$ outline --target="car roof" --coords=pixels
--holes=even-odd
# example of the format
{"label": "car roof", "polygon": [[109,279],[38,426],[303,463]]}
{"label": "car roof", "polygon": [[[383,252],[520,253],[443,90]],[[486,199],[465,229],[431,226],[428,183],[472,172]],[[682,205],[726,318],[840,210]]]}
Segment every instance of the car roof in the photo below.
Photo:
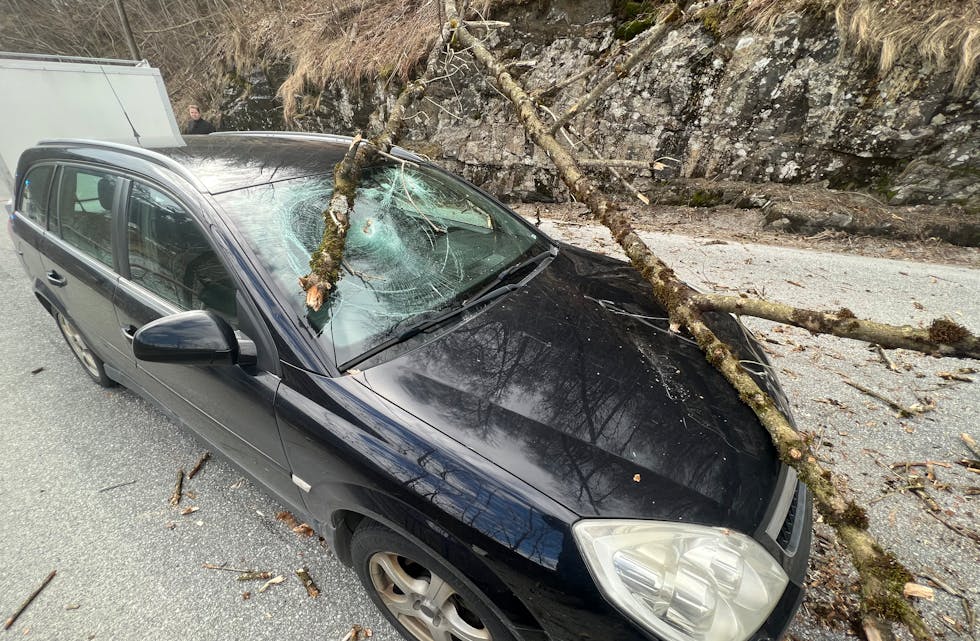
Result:
{"label": "car roof", "polygon": [[[95,159],[135,170],[146,163],[165,168],[189,181],[200,191],[217,194],[298,177],[332,174],[335,164],[343,158],[351,143],[351,137],[322,134],[283,132],[223,132],[215,134],[183,137],[184,145],[149,149],[101,141],[72,139],[46,140],[24,154],[34,159],[51,158],[51,154],[67,153],[69,157]],[[394,148],[392,155],[417,162],[422,160],[404,149]]]}
{"label": "car roof", "polygon": [[185,136],[185,146],[153,149],[158,153],[174,161],[190,172],[211,194],[215,194],[292,178],[332,173],[334,165],[341,160],[349,146],[350,139],[337,136],[321,136],[298,134],[236,134]]}

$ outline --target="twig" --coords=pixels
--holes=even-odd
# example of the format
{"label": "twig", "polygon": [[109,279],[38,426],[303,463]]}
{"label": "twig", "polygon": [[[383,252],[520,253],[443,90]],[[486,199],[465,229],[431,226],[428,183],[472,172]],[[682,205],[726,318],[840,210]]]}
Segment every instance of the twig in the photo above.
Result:
{"label": "twig", "polygon": [[976,543],[980,545],[980,534],[961,525],[955,524],[944,518],[934,511],[927,512],[949,529],[954,532],[972,540]]}
{"label": "twig", "polygon": [[17,609],[4,623],[4,630],[8,630],[16,620],[50,582],[56,575],[56,570],[52,570],[49,575],[45,578],[41,584]]}
{"label": "twig", "polygon": [[900,417],[912,417],[923,413],[928,410],[923,405],[921,410],[917,407],[906,407],[891,399],[879,393],[849,379],[844,378],[843,382],[863,393],[884,403],[896,411]]}
{"label": "twig", "polygon": [[235,579],[238,581],[267,580],[272,577],[272,573],[265,571],[246,571],[248,572],[243,572]]}
{"label": "twig", "polygon": [[964,432],[960,434],[960,438],[970,451],[980,460],[980,445],[968,434]]}
{"label": "twig", "polygon": [[676,21],[684,14],[677,4],[672,4],[662,15],[657,24],[644,35],[642,44],[623,61],[619,64],[613,65],[613,69],[602,78],[598,80],[589,93],[582,97],[575,103],[551,125],[549,132],[553,136],[568,122],[603,95],[607,90],[621,78],[629,74],[630,70],[642,61],[661,40],[672,27],[671,23]]}
{"label": "twig", "polygon": [[316,598],[320,595],[320,590],[305,568],[300,568],[294,572],[303,584],[311,598]]}
{"label": "twig", "polygon": [[178,505],[182,497],[182,488],[185,474],[183,468],[180,468],[177,473],[177,476],[173,492],[169,500],[170,506],[175,507]]}
{"label": "twig", "polygon": [[908,491],[910,491],[922,500],[933,513],[937,513],[941,511],[941,507],[939,505],[927,492],[925,488],[921,483],[920,477],[913,475],[909,477]]}
{"label": "twig", "polygon": [[937,376],[945,380],[952,381],[971,383],[975,380],[958,373],[943,371],[939,371],[941,372],[937,372]]}
{"label": "twig", "polygon": [[899,371],[893,361],[888,357],[886,353],[880,345],[876,344],[874,346],[877,353],[882,362],[888,367],[888,369],[895,372]]}
{"label": "twig", "polygon": [[204,463],[212,457],[209,451],[204,452],[188,474],[188,479],[193,479],[195,476],[201,469]]}
{"label": "twig", "polygon": [[134,484],[138,481],[132,480],[130,481],[121,483],[106,487],[102,488],[97,492],[106,492],[115,489]]}
{"label": "twig", "polygon": [[244,573],[257,572],[253,569],[245,569],[228,567],[224,564],[220,564],[203,563],[202,568],[206,569],[215,570],[219,570],[240,573]]}
{"label": "twig", "polygon": [[482,20],[478,21],[464,21],[464,25],[468,28],[506,28],[512,26],[509,22],[490,20]]}

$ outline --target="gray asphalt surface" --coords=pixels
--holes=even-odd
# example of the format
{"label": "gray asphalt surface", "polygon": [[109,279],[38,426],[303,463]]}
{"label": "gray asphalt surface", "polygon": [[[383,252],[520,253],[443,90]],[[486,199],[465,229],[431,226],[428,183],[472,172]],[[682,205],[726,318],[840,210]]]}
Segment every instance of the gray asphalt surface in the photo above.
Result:
{"label": "gray asphalt surface", "polygon": [[[102,390],[88,380],[50,319],[34,299],[5,230],[0,233],[0,281],[2,304],[0,392],[0,618],[6,618],[53,568],[59,574],[7,634],[42,639],[244,639],[339,640],[354,623],[373,628],[379,640],[398,638],[375,611],[354,575],[314,539],[301,539],[273,517],[283,507],[218,457],[206,463],[201,474],[184,486],[198,497],[185,503],[201,509],[185,517],[167,505],[178,467],[191,468],[204,446],[126,389]],[[914,570],[932,573],[980,601],[980,548],[932,519],[909,493],[886,494],[889,472],[879,465],[908,460],[952,461],[968,455],[956,436],[965,430],[980,439],[980,382],[945,384],[935,373],[977,364],[899,352],[891,358],[910,371],[889,372],[866,347],[831,338],[812,338],[802,331],[773,332],[772,323],[751,323],[780,344],[767,343],[802,428],[820,434],[822,456],[847,477],[860,502],[876,501],[871,510],[875,534]],[[706,244],[704,239],[651,235],[650,242],[692,282],[713,288],[753,288],[775,299],[837,308],[844,304],[858,314],[892,322],[918,323],[944,314],[980,331],[980,271],[735,244]],[[965,496],[965,488],[980,482],[956,465],[936,471],[950,491],[931,491],[954,522],[977,528],[977,498]],[[841,383],[839,372],[909,405],[917,394],[935,399],[936,410],[918,418],[897,420],[887,408]],[[285,582],[257,595],[258,583],[238,583],[233,573],[201,569],[204,561],[265,570],[286,576]],[[941,593],[927,609],[928,624],[951,638],[960,638],[935,618],[942,613],[961,623],[965,619],[957,601]],[[548,231],[590,247],[609,250],[615,243],[589,227],[562,225]],[[828,632],[804,611],[791,632],[802,639],[846,639],[845,632]],[[292,571],[306,566],[323,591],[319,599],[310,599]],[[132,481],[136,483],[104,492],[99,489]]]}
{"label": "gray asphalt surface", "polygon": [[[242,476],[234,466],[215,455],[184,487],[198,496],[178,506],[197,505],[200,510],[184,517],[168,505],[178,467],[189,471],[206,447],[190,433],[172,423],[143,400],[123,388],[104,390],[88,380],[51,319],[35,300],[5,228],[0,233],[0,356],[0,536],[0,618],[5,620],[53,569],[59,574],[6,634],[9,638],[51,639],[186,640],[199,639],[236,641],[273,639],[337,641],[355,624],[371,628],[379,641],[401,639],[384,621],[354,575],[314,538],[300,538],[274,516],[285,507]],[[202,569],[203,562],[274,572],[287,580],[259,594],[262,581],[238,582],[236,573]],[[293,571],[306,566],[323,593],[312,600]],[[99,489],[132,481],[136,483],[104,492]]]}

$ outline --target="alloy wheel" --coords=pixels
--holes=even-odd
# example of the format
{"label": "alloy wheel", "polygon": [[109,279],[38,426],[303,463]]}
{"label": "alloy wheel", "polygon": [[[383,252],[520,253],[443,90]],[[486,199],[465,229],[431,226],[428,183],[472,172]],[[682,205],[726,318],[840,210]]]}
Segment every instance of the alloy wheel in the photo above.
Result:
{"label": "alloy wheel", "polygon": [[99,366],[95,356],[89,348],[75,326],[63,314],[58,314],[58,323],[64,335],[69,346],[75,355],[92,377],[98,380],[100,376]]}
{"label": "alloy wheel", "polygon": [[371,556],[368,567],[372,584],[381,600],[398,621],[419,641],[493,641],[489,630],[456,590],[446,581],[420,564],[406,557],[390,552],[379,552]]}

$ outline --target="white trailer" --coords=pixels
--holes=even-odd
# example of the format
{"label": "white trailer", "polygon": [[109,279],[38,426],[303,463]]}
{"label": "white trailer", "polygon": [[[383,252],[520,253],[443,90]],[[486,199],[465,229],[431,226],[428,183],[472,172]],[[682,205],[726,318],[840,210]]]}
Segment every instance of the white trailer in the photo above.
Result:
{"label": "white trailer", "polygon": [[150,148],[183,145],[182,140],[160,71],[144,61],[84,58],[0,52],[0,192],[0,203],[6,204],[12,197],[18,158],[23,151],[43,139],[62,138],[82,138],[124,143]]}

